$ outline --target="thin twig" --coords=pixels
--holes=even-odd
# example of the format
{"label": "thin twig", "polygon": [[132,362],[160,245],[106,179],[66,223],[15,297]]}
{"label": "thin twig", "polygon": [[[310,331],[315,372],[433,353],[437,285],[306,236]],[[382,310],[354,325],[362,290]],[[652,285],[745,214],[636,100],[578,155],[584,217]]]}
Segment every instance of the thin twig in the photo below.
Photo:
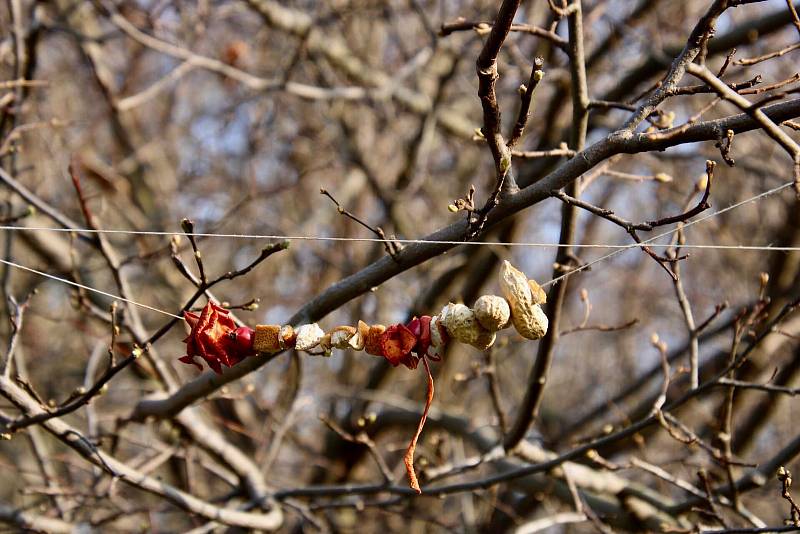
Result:
{"label": "thin twig", "polygon": [[[527,33],[539,37],[546,39],[562,50],[566,51],[568,42],[556,33],[536,26],[525,24],[512,24],[510,28],[511,32]],[[442,24],[439,31],[439,36],[444,37],[453,33],[465,31],[489,32],[493,25],[489,22],[472,22],[464,20],[458,20],[454,22]]]}
{"label": "thin twig", "polygon": [[[479,210],[474,220],[471,216],[467,239],[473,238],[483,229],[490,211],[498,204],[502,192],[513,193],[519,190],[511,174],[511,152],[501,132],[501,115],[496,92],[496,84],[499,77],[497,63],[500,50],[509,32],[521,0],[504,0],[500,7],[495,22],[476,62],[476,68],[479,84],[478,94],[483,110],[483,124],[481,131],[487,141],[495,163],[495,185],[485,205]],[[535,76],[535,67],[531,76]]]}
{"label": "thin twig", "polygon": [[382,240],[386,251],[395,261],[398,253],[399,254],[403,247],[403,245],[395,241],[389,240],[387,238],[384,231],[379,227],[373,227],[342,207],[338,201],[334,198],[330,192],[323,188],[320,188],[320,194],[321,194],[327,197],[336,205],[338,213],[347,217],[369,230],[376,235]]}
{"label": "thin twig", "polygon": [[[522,441],[529,428],[537,419],[544,393],[550,366],[559,337],[561,314],[566,299],[567,283],[562,283],[552,287],[547,296],[547,311],[549,322],[549,328],[545,336],[539,343],[535,362],[529,374],[526,391],[510,430],[504,437],[503,444],[505,450],[512,450]],[[572,87],[573,120],[570,135],[570,148],[580,152],[584,149],[588,127],[589,109],[589,93],[587,82],[584,47],[583,15],[580,1],[571,2],[568,18],[570,69],[570,76]],[[562,208],[559,244],[570,245],[575,241],[577,221],[577,210],[572,206],[566,205]],[[575,257],[570,246],[559,248],[555,261],[556,267],[553,272],[554,278],[564,273],[558,267],[572,264]],[[567,187],[567,194],[577,195],[578,183],[572,180]]]}
{"label": "thin twig", "polygon": [[543,78],[545,73],[542,69],[544,61],[542,57],[535,57],[529,81],[522,94],[519,114],[512,133],[508,142],[508,148],[512,150],[513,156],[513,149],[520,140],[522,136],[529,118],[532,100],[539,83]]}
{"label": "thin twig", "polygon": [[699,78],[716,90],[719,96],[731,102],[748,114],[761,125],[762,129],[788,153],[792,159],[793,165],[793,172],[796,194],[800,199],[800,146],[760,109],[752,104],[725,84],[705,67],[694,65],[688,65],[687,71]]}
{"label": "thin twig", "polygon": [[334,421],[328,417],[322,414],[318,416],[322,422],[343,439],[349,442],[365,446],[377,465],[385,483],[390,484],[393,479],[392,473],[376,446],[373,440],[363,431],[356,434],[349,433],[343,429]]}

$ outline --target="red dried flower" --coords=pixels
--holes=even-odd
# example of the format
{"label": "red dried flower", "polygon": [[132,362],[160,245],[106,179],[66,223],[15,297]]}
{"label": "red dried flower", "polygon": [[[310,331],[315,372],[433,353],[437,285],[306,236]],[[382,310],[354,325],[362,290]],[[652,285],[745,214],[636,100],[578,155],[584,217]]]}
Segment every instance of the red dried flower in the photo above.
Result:
{"label": "red dried flower", "polygon": [[195,359],[198,355],[218,374],[222,374],[222,364],[230,368],[245,358],[254,354],[253,345],[253,330],[247,327],[237,327],[227,310],[213,303],[209,302],[203,309],[200,315],[190,312],[184,312],[184,319],[191,328],[191,333],[184,341],[187,346],[187,355],[178,359],[183,363],[195,365],[202,371],[202,366]]}
{"label": "red dried flower", "polygon": [[381,337],[381,353],[394,367],[402,364],[411,369],[416,369],[420,358],[428,353],[431,343],[431,337],[430,326],[432,318],[428,316],[415,317],[406,325],[398,324],[388,327]]}
{"label": "red dried flower", "polygon": [[411,353],[412,349],[417,345],[417,338],[412,331],[402,324],[397,324],[388,327],[381,337],[381,353],[393,366],[404,365],[411,369],[416,369],[419,359]]}
{"label": "red dried flower", "polygon": [[417,343],[413,349],[413,352],[420,357],[427,354],[431,344],[431,332],[430,328],[432,317],[425,315],[418,318],[414,317],[411,322],[408,323],[407,328],[417,337]]}

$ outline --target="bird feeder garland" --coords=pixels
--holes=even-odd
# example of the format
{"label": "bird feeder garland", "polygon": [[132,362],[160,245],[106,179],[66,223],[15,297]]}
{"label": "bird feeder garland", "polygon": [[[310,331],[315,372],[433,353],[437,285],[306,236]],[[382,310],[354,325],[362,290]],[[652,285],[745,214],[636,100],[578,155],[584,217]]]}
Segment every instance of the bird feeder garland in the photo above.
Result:
{"label": "bird feeder garland", "polygon": [[546,302],[546,294],[539,285],[504,260],[500,273],[500,285],[503,296],[485,295],[478,298],[471,309],[463,304],[448,303],[438,315],[415,317],[406,324],[400,323],[388,326],[377,324],[371,325],[359,320],[357,326],[338,326],[326,332],[316,323],[302,325],[296,328],[290,325],[257,325],[254,329],[244,326],[238,328],[227,310],[209,301],[200,314],[185,311],[184,318],[191,331],[185,341],[187,354],[178,360],[202,368],[196,357],[203,359],[214,372],[221,374],[223,366],[232,367],[248,357],[263,353],[275,353],[289,348],[320,356],[330,356],[333,349],[364,351],[369,354],[384,358],[393,366],[403,365],[415,370],[421,360],[427,373],[428,385],[426,404],[416,432],[405,453],[404,460],[411,488],[422,493],[413,466],[414,452],[433,400],[434,386],[429,361],[440,361],[449,342],[456,341],[483,350],[490,348],[495,341],[497,332],[512,325],[522,337],[533,340],[542,338],[547,333],[548,319],[540,305]]}

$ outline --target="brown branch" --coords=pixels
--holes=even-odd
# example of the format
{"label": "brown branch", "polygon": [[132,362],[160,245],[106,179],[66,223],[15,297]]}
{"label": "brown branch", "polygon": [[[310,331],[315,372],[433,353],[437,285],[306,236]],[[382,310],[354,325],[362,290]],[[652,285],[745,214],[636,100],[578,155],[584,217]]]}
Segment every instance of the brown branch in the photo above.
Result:
{"label": "brown branch", "polygon": [[603,324],[593,325],[586,325],[575,327],[561,331],[559,335],[562,336],[568,335],[574,333],[588,331],[611,332],[627,329],[639,323],[639,319],[633,319],[631,320],[619,325],[607,325]]}
{"label": "brown branch", "polygon": [[329,198],[336,206],[338,213],[347,217],[375,234],[378,238],[383,240],[384,247],[387,253],[394,259],[399,252],[403,247],[403,245],[393,240],[387,240],[385,233],[380,227],[373,227],[342,207],[338,201],[324,188],[320,188],[320,194],[321,194]]}
{"label": "brown branch", "polygon": [[800,80],[800,73],[796,73],[789,78],[770,84],[762,85],[754,88],[737,91],[740,95],[759,94],[783,87]]}
{"label": "brown branch", "polygon": [[795,50],[800,49],[800,43],[796,43],[788,46],[776,51],[751,58],[743,58],[738,60],[734,63],[735,65],[748,66],[752,65],[778,57],[782,56]]}
{"label": "brown branch", "polygon": [[790,504],[790,511],[791,521],[795,527],[800,527],[800,509],[794,500],[790,492],[793,480],[790,471],[783,466],[778,469],[777,477],[782,486],[781,493],[782,497]]}
{"label": "brown branch", "polygon": [[[689,339],[689,362],[690,388],[695,388],[699,386],[699,348],[698,333],[691,306],[682,282],[679,262],[675,262],[671,264],[671,269],[673,273],[673,287],[687,328]],[[675,257],[678,253],[676,248]]]}
{"label": "brown branch", "polygon": [[700,530],[701,534],[775,534],[785,532],[797,532],[797,526],[774,526],[772,527],[737,528],[719,529],[714,530],[712,529],[708,529]]}
{"label": "brown branch", "polygon": [[33,206],[28,206],[28,208],[18,214],[14,215],[10,215],[0,218],[0,225],[12,225],[19,221],[31,216],[37,212]]}
{"label": "brown branch", "polygon": [[[529,373],[526,391],[510,430],[504,437],[503,446],[505,450],[512,450],[521,442],[531,426],[537,419],[544,393],[547,377],[559,336],[561,314],[565,302],[568,282],[566,281],[551,288],[547,296],[547,311],[549,322],[549,328],[545,336],[539,343],[535,362]],[[582,6],[580,1],[574,1],[568,9],[568,21],[571,90],[572,96],[572,125],[570,133],[570,147],[578,152],[584,149],[588,127],[589,109],[589,97],[585,61]],[[562,274],[560,266],[570,265],[574,258],[570,244],[574,243],[577,221],[577,210],[572,206],[565,204],[562,209],[559,243],[567,246],[559,248],[555,260],[554,278]],[[571,181],[567,188],[568,193],[577,196],[577,182]]]}
{"label": "brown branch", "polygon": [[8,318],[11,329],[5,360],[2,373],[6,378],[10,377],[15,355],[19,341],[23,325],[24,315],[30,304],[32,298],[36,293],[36,289],[26,296],[24,300],[20,303],[13,295],[7,294],[9,316]]}
{"label": "brown branch", "polygon": [[0,522],[15,526],[22,531],[27,531],[70,534],[82,528],[69,522],[59,519],[48,517],[34,513],[29,510],[15,508],[7,503],[0,502]]}
{"label": "brown branch", "polygon": [[653,175],[644,175],[634,174],[607,169],[604,169],[601,174],[609,177],[638,182],[649,181],[653,181],[663,183],[668,183],[673,181],[672,176],[662,173],[657,173]]}
{"label": "brown branch", "polygon": [[393,478],[391,471],[379,451],[378,451],[374,442],[364,431],[354,434],[348,432],[341,428],[335,421],[324,415],[320,415],[319,419],[334,432],[344,440],[352,443],[362,445],[366,447],[377,465],[385,483],[390,484]]}
{"label": "brown branch", "polygon": [[699,479],[703,483],[703,487],[705,492],[704,496],[708,510],[704,511],[716,520],[723,528],[727,528],[727,524],[718,509],[715,503],[716,499],[707,473],[704,469],[700,469],[697,474]]}
{"label": "brown branch", "polygon": [[[717,92],[711,87],[705,84],[700,85],[684,86],[674,88],[669,92],[668,96],[681,96],[713,93]],[[762,76],[759,74],[748,80],[741,82],[727,84],[733,91],[744,93],[744,91],[749,90],[762,82]]]}
{"label": "brown branch", "polygon": [[[104,452],[95,446],[77,430],[58,419],[45,418],[43,426],[46,430],[89,462],[100,467],[116,479],[133,487],[158,496],[191,513],[230,525],[252,529],[275,530],[283,524],[283,514],[279,507],[274,505],[268,513],[250,513],[217,506],[167,484],[161,480],[142,473]],[[0,376],[0,392],[23,411],[30,420],[47,414],[35,401],[8,379]]]}
{"label": "brown branch", "polygon": [[[229,271],[220,275],[204,284],[198,280],[193,278],[187,269],[186,271],[189,275],[189,279],[195,284],[197,288],[195,292],[186,302],[180,310],[178,315],[191,309],[195,302],[204,294],[208,294],[209,290],[221,282],[233,280],[250,272],[256,267],[275,253],[288,249],[290,245],[290,241],[284,241],[264,246],[259,255],[243,268],[235,271]],[[181,319],[173,318],[167,322],[146,340],[145,345],[150,345],[154,343],[164,335]]]}
{"label": "brown branch", "polygon": [[544,61],[542,57],[535,57],[528,84],[522,93],[521,102],[518,118],[508,142],[508,148],[511,149],[518,143],[522,136],[529,118],[532,100],[539,82],[543,79],[545,73],[542,69]]}
{"label": "brown branch", "polygon": [[[561,188],[603,161],[617,154],[646,152],[699,141],[715,141],[720,130],[732,129],[737,134],[757,129],[759,125],[745,113],[721,119],[698,123],[675,134],[666,136],[642,133],[631,136],[611,136],[590,146],[545,177],[530,185],[500,205],[489,216],[485,231],[511,216],[549,197],[552,190]],[[347,302],[367,292],[391,278],[456,246],[448,243],[422,243],[406,246],[396,260],[386,257],[339,281],[305,304],[289,320],[290,325],[318,320]],[[164,417],[177,413],[188,405],[228,383],[252,372],[268,362],[272,358],[250,358],[219,375],[205,373],[182,387],[168,398],[142,401],[133,409],[137,419],[149,416]],[[800,99],[772,105],[762,111],[780,122],[800,115]],[[455,223],[427,235],[423,240],[438,241],[457,241],[463,237],[463,223]]]}
{"label": "brown branch", "polygon": [[501,388],[499,384],[499,378],[497,372],[497,365],[495,348],[491,347],[488,351],[484,351],[485,363],[485,368],[483,372],[487,379],[487,383],[494,410],[497,417],[500,430],[504,433],[507,431],[508,424],[506,410],[503,408]]}
{"label": "brown branch", "polygon": [[630,111],[636,111],[636,106],[628,104],[621,102],[616,102],[600,100],[591,100],[588,105],[589,109],[620,109]]}
{"label": "brown branch", "polygon": [[194,256],[198,269],[200,277],[200,281],[202,285],[207,285],[208,281],[206,275],[202,259],[202,256],[197,244],[194,234],[195,229],[193,221],[187,218],[181,219],[181,228],[190,241]]}
{"label": "brown branch", "polygon": [[[3,425],[7,432],[13,432],[23,428],[71,413],[88,404],[95,397],[102,392],[104,387],[121,371],[149,350],[152,344],[159,339],[180,320],[174,317],[164,325],[147,340],[143,348],[135,347],[129,356],[115,364],[109,365],[95,384],[77,397],[61,406],[57,409],[49,412],[43,412],[34,417],[24,417],[17,420],[8,422]],[[287,241],[267,246],[261,252],[251,263],[239,270],[225,273],[212,280],[200,285],[195,293],[187,302],[181,311],[189,310],[194,302],[209,289],[221,282],[234,279],[246,274],[273,254],[288,249],[289,243]]]}
{"label": "brown branch", "polygon": [[693,29],[683,49],[672,63],[669,71],[658,87],[652,94],[625,123],[623,128],[632,131],[644,120],[651,115],[662,102],[670,95],[682,78],[687,69],[698,56],[705,47],[708,40],[714,32],[717,19],[730,7],[752,2],[745,0],[739,1],[715,0]]}
{"label": "brown branch", "polygon": [[735,388],[756,390],[771,393],[785,394],[793,397],[800,394],[800,387],[792,387],[769,384],[763,384],[744,381],[727,378],[723,378],[717,383],[720,386]]}
{"label": "brown branch", "polygon": [[786,0],[788,10],[791,16],[793,25],[794,25],[800,35],[800,18],[793,2],[793,0]]}
{"label": "brown branch", "polygon": [[509,32],[521,0],[504,0],[498,12],[495,22],[476,62],[476,69],[479,83],[478,94],[483,110],[483,124],[481,131],[487,141],[495,163],[495,185],[484,207],[479,211],[476,219],[469,218],[470,223],[466,239],[471,239],[483,229],[490,211],[499,203],[501,192],[514,193],[518,189],[511,173],[511,152],[501,132],[501,115],[496,92],[496,84],[499,77],[497,65],[499,52]]}
{"label": "brown branch", "polygon": [[144,350],[135,346],[129,356],[114,365],[109,365],[97,381],[82,394],[53,411],[41,411],[35,415],[22,417],[11,421],[0,423],[0,431],[11,433],[30,426],[40,424],[52,419],[61,417],[73,412],[86,405],[94,398],[100,394],[103,389],[116,375],[130,364],[135,361],[143,354]]}
{"label": "brown branch", "polygon": [[536,151],[522,151],[516,150],[512,151],[512,156],[527,159],[551,157],[572,157],[577,153],[574,150],[567,148],[566,145],[562,148]]}
{"label": "brown branch", "polygon": [[793,162],[793,172],[796,194],[800,199],[800,146],[759,108],[754,108],[750,102],[727,86],[705,67],[694,65],[688,65],[687,70],[716,90],[719,96],[731,102],[749,115],[760,124],[765,133],[778,143],[790,156]]}
{"label": "brown branch", "polygon": [[[610,210],[599,207],[570,196],[560,191],[552,191],[551,196],[558,198],[566,204],[586,210],[615,224],[626,230],[637,243],[642,244],[642,240],[636,231],[650,231],[657,227],[686,221],[710,207],[709,200],[711,179],[709,179],[703,196],[695,207],[681,214],[641,223],[633,223],[616,215]],[[640,249],[658,262],[674,281],[677,276],[666,266],[684,257],[669,258],[660,256],[646,245],[642,245]],[[711,168],[713,176],[713,162],[707,162],[707,171]]]}

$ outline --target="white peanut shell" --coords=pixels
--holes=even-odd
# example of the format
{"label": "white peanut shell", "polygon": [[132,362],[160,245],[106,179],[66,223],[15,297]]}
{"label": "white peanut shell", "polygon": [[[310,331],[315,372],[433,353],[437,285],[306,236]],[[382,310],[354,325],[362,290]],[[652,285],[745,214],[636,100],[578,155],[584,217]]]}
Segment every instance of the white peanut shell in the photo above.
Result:
{"label": "white peanut shell", "polygon": [[446,335],[445,337],[440,329],[441,328],[447,329],[441,324],[441,320],[439,316],[433,316],[430,323],[431,340],[431,344],[428,350],[428,355],[434,357],[434,358],[443,356],[447,343]]}
{"label": "white peanut shell", "polygon": [[446,329],[451,338],[462,343],[471,345],[481,350],[486,350],[493,344],[496,336],[494,332],[490,332],[481,326],[472,310],[463,304],[458,304],[450,303],[441,311],[440,318],[442,324]]}
{"label": "white peanut shell", "polygon": [[479,324],[488,331],[495,332],[504,328],[510,325],[511,312],[508,302],[502,297],[495,295],[483,295],[477,299],[473,307],[473,311]]}
{"label": "white peanut shell", "polygon": [[544,291],[537,285],[533,286],[529,281],[526,275],[512,266],[508,261],[504,261],[500,273],[500,283],[501,289],[510,306],[512,323],[520,335],[531,340],[541,339],[546,334],[548,326],[548,320],[538,303],[543,301]]}

